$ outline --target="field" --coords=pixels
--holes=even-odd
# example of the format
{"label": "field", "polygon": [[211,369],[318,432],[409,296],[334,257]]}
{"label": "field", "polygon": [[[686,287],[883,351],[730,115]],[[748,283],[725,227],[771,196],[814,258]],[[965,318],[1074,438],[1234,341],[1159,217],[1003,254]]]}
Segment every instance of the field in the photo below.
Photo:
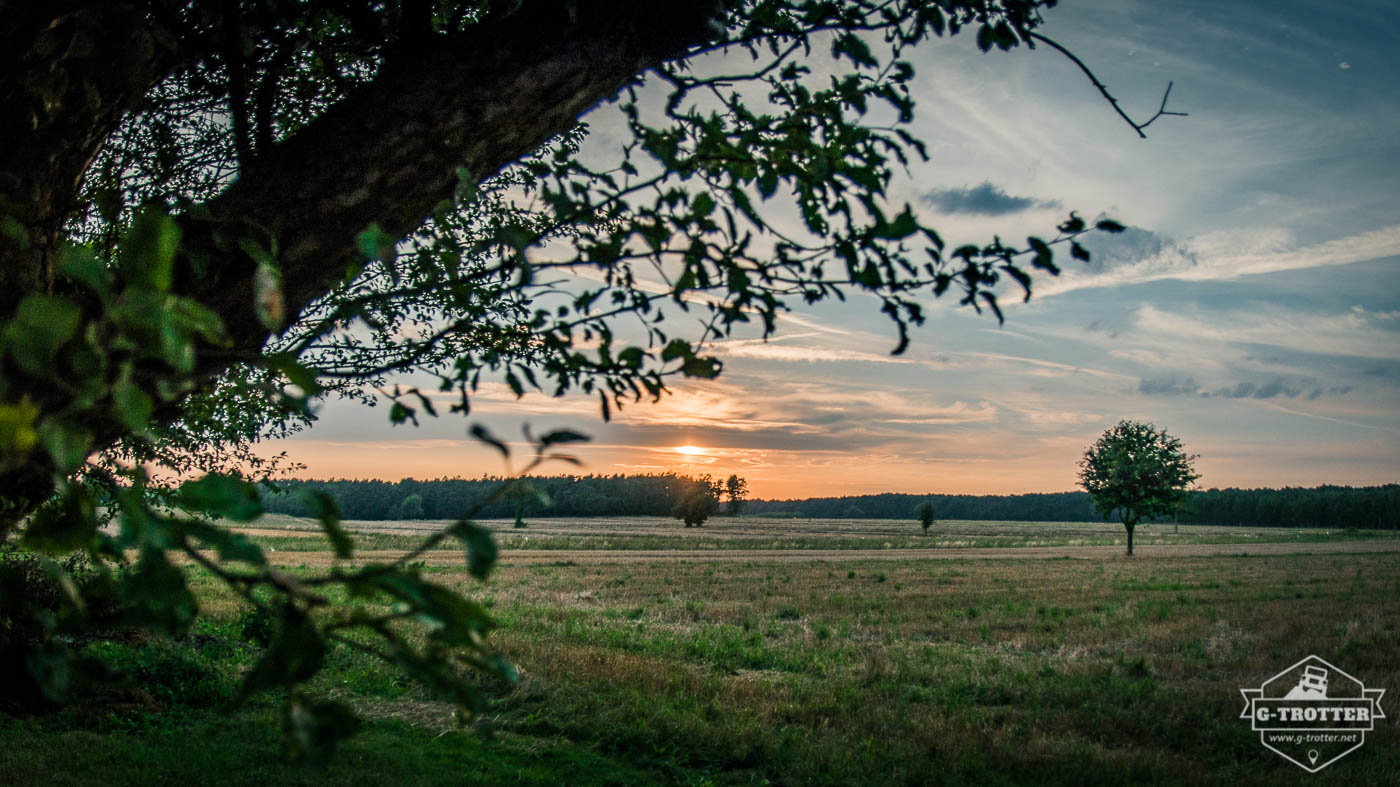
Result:
{"label": "field", "polygon": [[[491,636],[523,675],[517,686],[492,685],[491,738],[453,725],[450,710],[370,659],[336,650],[315,689],[351,701],[369,721],[325,773],[308,772],[279,761],[274,697],[226,716],[218,711],[256,652],[241,635],[237,602],[205,576],[197,584],[208,617],[192,634],[199,651],[192,657],[155,640],[120,643],[107,655],[137,666],[142,702],[80,706],[50,717],[0,720],[0,783],[282,783],[457,784],[478,782],[680,784],[1400,783],[1400,740],[1393,701],[1363,748],[1313,776],[1265,750],[1240,716],[1241,688],[1255,685],[1308,654],[1318,654],[1376,687],[1400,687],[1400,543],[1387,533],[1150,526],[1138,530],[1138,557],[1123,557],[1112,526],[1094,524],[942,523],[927,540],[908,522],[719,519],[695,532],[667,520],[534,521],[523,533],[503,522],[504,562],[486,584],[471,581],[450,553],[434,554],[424,569],[441,582],[464,585],[486,600],[502,627]],[[251,529],[292,566],[325,562],[295,520],[270,518]],[[365,523],[388,531],[363,535],[366,549],[401,549],[421,523]]]}
{"label": "field", "polygon": [[[503,550],[733,550],[934,549],[1123,546],[1127,541],[1122,525],[1105,522],[1045,522],[939,521],[925,537],[913,520],[763,518],[719,516],[708,521],[704,527],[687,529],[676,519],[652,517],[565,519],[531,519],[526,528],[514,528],[512,520],[487,520],[482,523],[492,528]],[[1135,533],[1135,547],[1156,546],[1367,541],[1400,537],[1392,531],[1341,529],[1140,525]],[[426,533],[446,525],[446,521],[390,521],[347,521],[346,527],[359,533],[359,549],[409,549]],[[246,530],[281,551],[322,551],[327,547],[314,521],[272,514]]]}

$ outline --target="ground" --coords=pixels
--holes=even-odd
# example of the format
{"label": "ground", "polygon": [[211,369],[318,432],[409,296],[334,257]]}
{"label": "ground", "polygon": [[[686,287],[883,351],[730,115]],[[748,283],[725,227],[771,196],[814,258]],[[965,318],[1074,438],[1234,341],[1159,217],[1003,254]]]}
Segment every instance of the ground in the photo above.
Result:
{"label": "ground", "polygon": [[[379,665],[347,651],[336,651],[315,689],[352,701],[369,722],[326,773],[312,773],[280,762],[273,697],[228,716],[219,705],[256,650],[240,636],[237,603],[205,577],[198,584],[208,618],[196,631],[197,658],[160,642],[121,643],[111,655],[134,665],[163,664],[139,681],[155,704],[134,709],[95,705],[41,718],[0,719],[0,783],[474,783],[1105,783],[1395,783],[1400,780],[1400,739],[1393,707],[1361,749],[1313,776],[1265,750],[1240,716],[1242,687],[1254,686],[1310,653],[1323,657],[1375,687],[1400,687],[1400,557],[1394,533],[1148,526],[1133,559],[1121,555],[1122,528],[1097,524],[943,523],[925,540],[914,522],[718,519],[690,533],[672,520],[531,521],[527,536],[501,532],[509,547],[496,574],[484,585],[469,579],[454,552],[432,553],[425,568],[439,581],[463,584],[487,601],[502,627],[491,637],[523,674],[518,686],[492,686],[491,738],[453,726],[449,710]],[[329,555],[309,550],[308,523],[274,516],[252,528],[287,566],[322,563]],[[364,536],[368,548],[399,549],[422,523],[363,523],[389,532]]]}

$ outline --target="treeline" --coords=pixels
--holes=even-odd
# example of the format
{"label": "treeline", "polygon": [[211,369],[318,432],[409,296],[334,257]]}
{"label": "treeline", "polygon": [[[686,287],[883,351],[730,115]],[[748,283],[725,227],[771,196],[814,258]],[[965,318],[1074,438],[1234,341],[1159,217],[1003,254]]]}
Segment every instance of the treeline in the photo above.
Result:
{"label": "treeline", "polygon": [[[1400,484],[1369,487],[1323,486],[1312,488],[1253,489],[1210,489],[1191,493],[1187,509],[1171,522],[1235,526],[1343,527],[1374,529],[1400,529]],[[745,513],[760,516],[791,516],[807,518],[913,518],[915,508],[924,501],[933,502],[938,519],[1028,521],[1090,521],[1102,519],[1084,492],[989,496],[888,494],[781,501],[758,500],[748,503]]]}
{"label": "treeline", "polygon": [[[1323,486],[1314,488],[1253,489],[1212,489],[1192,493],[1188,509],[1176,520],[1184,524],[1400,529],[1400,484],[1370,487]],[[912,519],[919,503],[933,502],[938,520],[1092,521],[1101,519],[1083,492],[1010,495],[941,495],[887,494],[796,500],[755,500],[745,503],[743,515],[813,518]],[[507,479],[487,476],[479,479],[404,480],[395,482],[373,480],[281,481],[265,501],[269,511],[300,516],[312,515],[303,493],[311,488],[329,493],[349,519],[446,519],[459,517],[492,494]],[[670,516],[678,501],[701,480],[673,474],[554,476],[530,480],[549,499],[545,506],[525,496],[496,501],[475,515],[484,518],[508,518],[516,516]]]}
{"label": "treeline", "polygon": [[543,495],[525,493],[509,494],[495,502],[484,503],[510,479],[488,476],[477,479],[406,479],[396,482],[377,480],[281,480],[264,497],[266,510],[298,516],[313,516],[305,492],[314,490],[328,493],[336,502],[345,518],[367,520],[406,519],[453,519],[475,510],[478,518],[508,518],[518,516],[669,516],[685,494],[703,481],[673,474],[619,475],[558,476],[530,478],[528,484]]}

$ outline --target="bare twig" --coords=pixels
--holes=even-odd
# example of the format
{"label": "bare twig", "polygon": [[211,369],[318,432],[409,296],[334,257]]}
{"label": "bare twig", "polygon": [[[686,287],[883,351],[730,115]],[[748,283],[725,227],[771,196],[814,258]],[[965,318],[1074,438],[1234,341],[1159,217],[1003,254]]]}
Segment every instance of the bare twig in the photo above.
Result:
{"label": "bare twig", "polygon": [[1158,111],[1146,121],[1141,123],[1135,121],[1122,109],[1117,100],[1084,62],[1061,44],[1038,33],[1029,33],[1030,38],[1044,43],[1061,53],[1070,60],[1086,75],[1093,85],[1110,104],[1120,117],[1132,127],[1141,138],[1146,138],[1145,129],[1161,116],[1187,116],[1188,113],[1169,111],[1166,108],[1172,86],[1170,80],[1163,96]]}

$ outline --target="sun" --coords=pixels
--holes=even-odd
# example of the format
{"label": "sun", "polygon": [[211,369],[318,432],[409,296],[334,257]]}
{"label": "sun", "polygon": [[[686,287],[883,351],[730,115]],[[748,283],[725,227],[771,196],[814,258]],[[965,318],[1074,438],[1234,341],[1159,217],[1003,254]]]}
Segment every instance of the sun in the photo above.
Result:
{"label": "sun", "polygon": [[707,449],[692,445],[682,445],[674,448],[673,450],[682,455],[693,456],[703,455],[707,453]]}

